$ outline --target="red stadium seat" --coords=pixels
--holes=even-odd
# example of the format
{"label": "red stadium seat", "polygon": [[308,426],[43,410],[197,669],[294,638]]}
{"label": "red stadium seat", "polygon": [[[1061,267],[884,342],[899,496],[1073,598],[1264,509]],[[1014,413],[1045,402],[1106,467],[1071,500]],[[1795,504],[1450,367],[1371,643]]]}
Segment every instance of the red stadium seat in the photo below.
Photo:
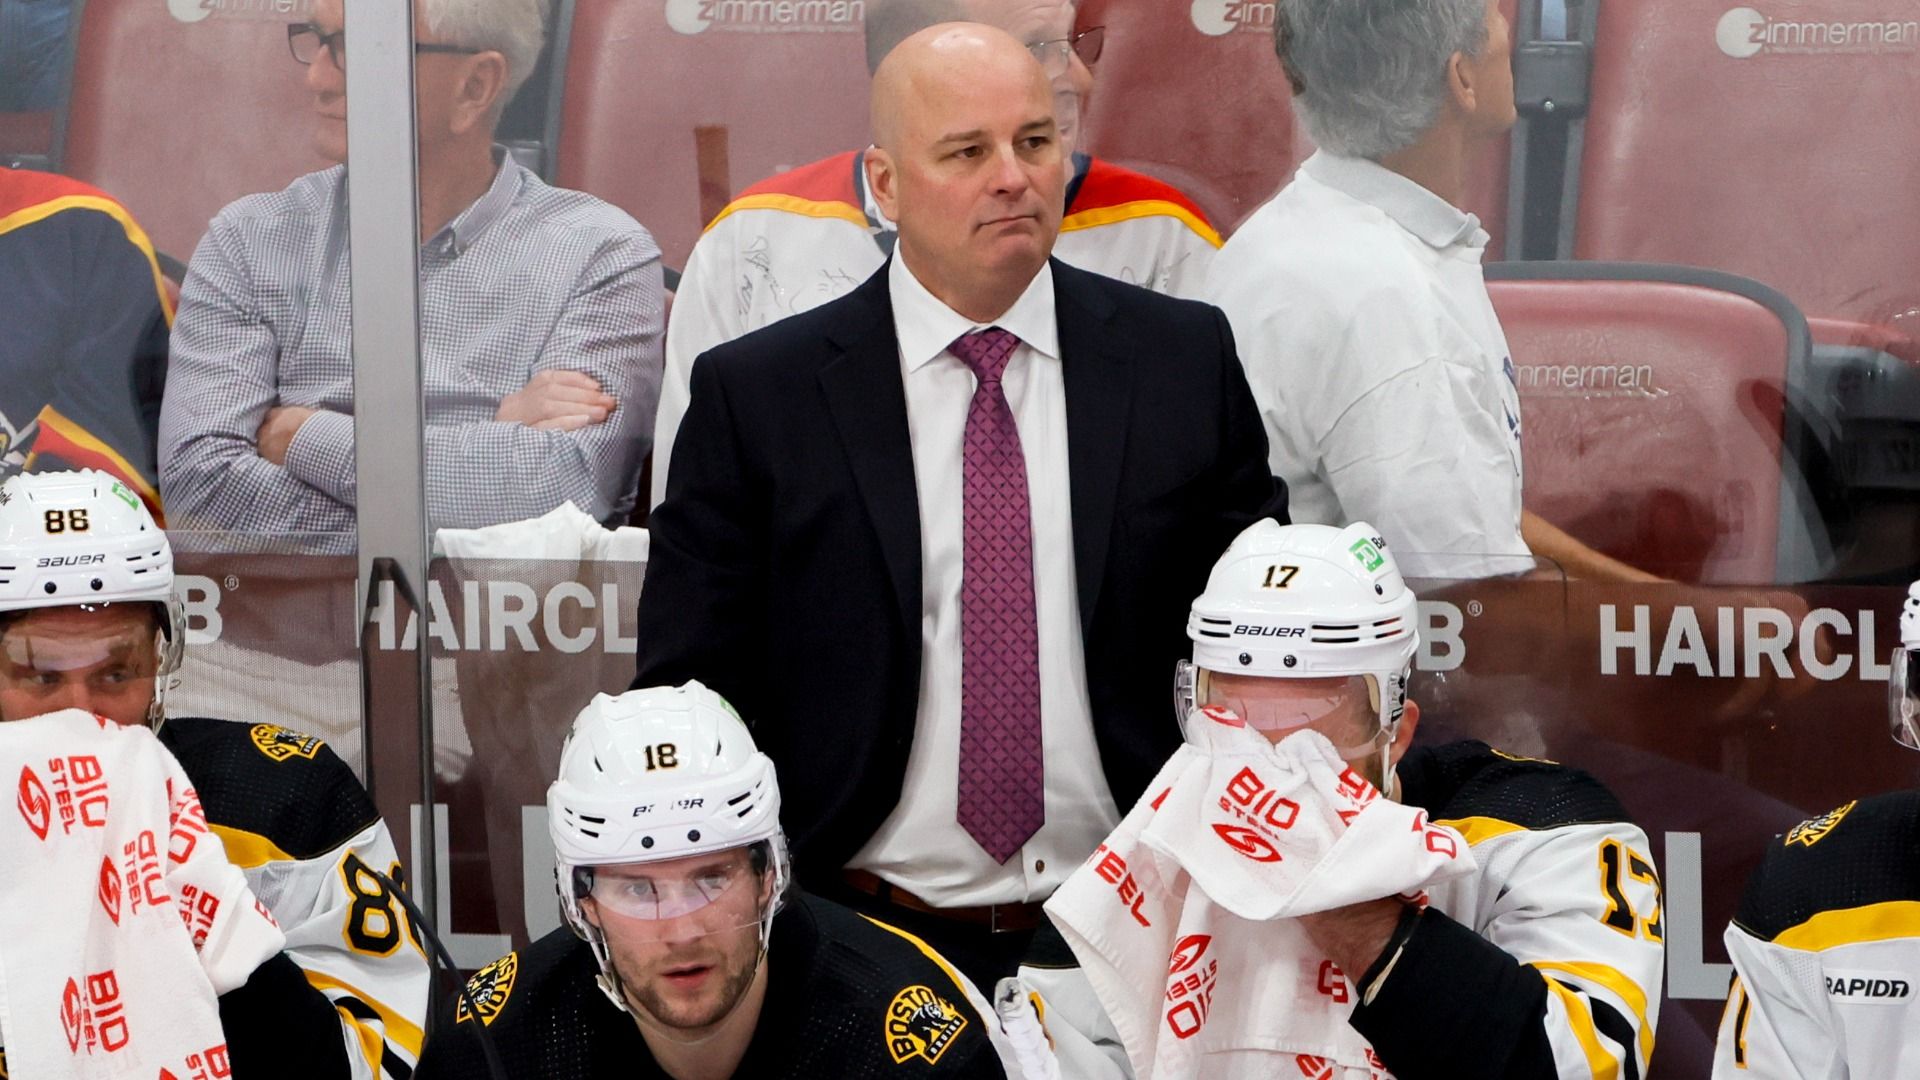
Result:
{"label": "red stadium seat", "polygon": [[50,148],[55,114],[50,110],[23,112],[0,112],[0,167],[8,167],[9,162],[46,154]]}
{"label": "red stadium seat", "polygon": [[1774,583],[1780,551],[1783,460],[1790,372],[1805,364],[1809,346],[1805,321],[1780,294],[1743,278],[1676,267],[1538,262],[1489,266],[1489,288],[1510,345],[1522,398],[1526,507],[1598,550],[1651,572],[1685,581],[1718,584]]}
{"label": "red stadium seat", "polygon": [[1906,210],[1920,186],[1920,126],[1903,120],[1920,91],[1920,28],[1911,5],[1847,12],[1798,0],[1766,6],[1766,14],[1718,0],[1610,0],[1600,5],[1594,39],[1589,118],[1583,148],[1574,253],[1578,258],[1672,262],[1721,269],[1766,282],[1788,294],[1814,320],[1818,341],[1839,344],[1890,343],[1911,354],[1912,334],[1861,328],[1920,313],[1920,216]]}
{"label": "red stadium seat", "polygon": [[[1273,4],[1225,0],[1081,0],[1078,26],[1106,25],[1107,37],[1088,117],[1088,148],[1096,155],[1173,183],[1197,201],[1225,234],[1273,194],[1315,148],[1292,112],[1290,92],[1274,51]],[[1466,203],[1493,235],[1492,251],[1500,252],[1506,208],[1508,146],[1504,139],[1473,167]],[[1516,0],[1502,0],[1510,19]]]}
{"label": "red stadium seat", "polygon": [[[143,224],[160,250],[186,260],[212,217],[223,205],[245,194],[281,189],[299,175],[327,165],[310,147],[309,101],[301,70],[288,53],[285,26],[298,16],[267,14],[273,5],[217,0],[80,0],[70,105],[56,147],[58,169],[115,194]],[[185,10],[199,18],[182,22],[173,12]]]}
{"label": "red stadium seat", "polygon": [[[860,4],[705,4],[698,0],[576,0],[557,129],[548,136],[557,153],[555,183],[597,195],[627,210],[654,234],[670,267],[681,267],[707,221],[739,190],[767,176],[868,143],[868,82]],[[796,16],[791,23],[767,22],[784,13]]]}

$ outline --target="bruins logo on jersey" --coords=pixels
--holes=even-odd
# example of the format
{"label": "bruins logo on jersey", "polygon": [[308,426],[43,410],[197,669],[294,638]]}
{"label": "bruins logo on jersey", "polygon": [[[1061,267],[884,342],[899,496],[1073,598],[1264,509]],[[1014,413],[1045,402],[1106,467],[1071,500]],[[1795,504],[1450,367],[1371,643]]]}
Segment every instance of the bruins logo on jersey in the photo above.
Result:
{"label": "bruins logo on jersey", "polygon": [[283,762],[295,757],[312,759],[324,744],[320,739],[275,725],[262,723],[252,726],[250,733],[251,742],[267,757],[276,762]]}
{"label": "bruins logo on jersey", "polygon": [[903,1064],[917,1056],[931,1064],[936,1063],[968,1025],[968,1020],[949,1002],[924,985],[912,985],[895,994],[887,1012],[885,1028],[889,1051],[896,1064]]}
{"label": "bruins logo on jersey", "polygon": [[465,1022],[477,1014],[484,1025],[489,1026],[497,1018],[511,994],[517,973],[518,959],[515,951],[506,955],[478,971],[466,984],[466,993],[459,997],[456,1009],[456,1023]]}
{"label": "bruins logo on jersey", "polygon": [[1832,832],[1857,804],[1856,800],[1818,817],[1801,823],[1790,830],[1784,841],[1783,846],[1798,844],[1811,847]]}

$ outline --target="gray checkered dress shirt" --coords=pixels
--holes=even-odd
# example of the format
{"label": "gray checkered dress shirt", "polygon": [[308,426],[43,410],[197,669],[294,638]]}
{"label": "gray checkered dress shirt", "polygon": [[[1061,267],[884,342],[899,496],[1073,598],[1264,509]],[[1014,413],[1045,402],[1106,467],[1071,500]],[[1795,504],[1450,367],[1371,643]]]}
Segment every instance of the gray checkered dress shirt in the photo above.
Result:
{"label": "gray checkered dress shirt", "polygon": [[[587,194],[551,187],[507,157],[489,190],[421,247],[421,321],[425,391],[428,510],[433,527],[478,527],[537,516],[569,501],[601,521],[623,520],[634,502],[641,463],[649,448],[662,368],[664,296],[659,250],[646,230],[620,210]],[[180,298],[159,432],[162,495],[172,529],[251,534],[337,534],[296,543],[305,550],[352,552],[356,498],[345,167],[336,167],[300,178],[284,191],[246,197],[221,210],[194,255]],[[548,368],[587,372],[619,403],[608,420],[573,432],[546,431],[493,419],[502,399]],[[322,409],[300,427],[281,467],[257,455],[256,432],[275,404]]]}

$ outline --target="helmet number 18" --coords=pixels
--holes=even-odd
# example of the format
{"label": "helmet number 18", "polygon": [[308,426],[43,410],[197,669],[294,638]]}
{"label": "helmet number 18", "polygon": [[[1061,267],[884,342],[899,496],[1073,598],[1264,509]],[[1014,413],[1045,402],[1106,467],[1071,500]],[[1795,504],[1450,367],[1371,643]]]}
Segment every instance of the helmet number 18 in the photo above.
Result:
{"label": "helmet number 18", "polygon": [[678,766],[676,745],[672,743],[655,744],[645,747],[646,771],[654,771],[664,769],[672,769]]}

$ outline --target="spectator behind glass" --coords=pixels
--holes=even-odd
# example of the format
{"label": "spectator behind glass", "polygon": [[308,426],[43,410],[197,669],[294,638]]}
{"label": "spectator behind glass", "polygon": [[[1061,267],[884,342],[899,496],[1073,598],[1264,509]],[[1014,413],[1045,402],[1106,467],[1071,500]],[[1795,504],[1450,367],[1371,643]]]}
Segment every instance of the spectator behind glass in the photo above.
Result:
{"label": "spectator behind glass", "polygon": [[1228,312],[1267,428],[1273,471],[1288,482],[1296,521],[1341,525],[1368,519],[1398,548],[1413,576],[1474,576],[1530,567],[1529,554],[1556,559],[1571,575],[1628,580],[1655,580],[1586,547],[1522,508],[1521,416],[1514,366],[1485,285],[1482,264],[1488,238],[1475,217],[1461,210],[1467,163],[1515,122],[1509,29],[1496,0],[1281,0],[1276,13],[1276,46],[1300,115],[1319,148],[1291,183],[1252,215],[1224,248],[1208,274],[1207,297]]}
{"label": "spectator behind glass", "polygon": [[28,112],[54,109],[58,103],[68,55],[66,47],[73,0],[0,0],[0,112]]}
{"label": "spectator behind glass", "polygon": [[0,327],[0,478],[25,470],[39,472],[91,467],[106,471],[142,497],[157,517],[160,511],[155,461],[155,441],[166,368],[169,303],[150,240],[125,208],[103,192],[62,176],[0,168]]}
{"label": "spectator behind glass", "polygon": [[[866,189],[864,159],[870,151],[849,151],[757,183],[721,212],[691,253],[677,295],[655,436],[652,503],[664,499],[672,444],[687,407],[691,367],[702,353],[746,333],[848,293],[886,262],[899,230]],[[1166,183],[1075,152],[1055,254],[1068,264],[1175,296],[1196,297],[1220,238],[1197,205]],[[1027,46],[1049,75],[1064,143],[1071,152],[1079,116],[1085,111],[1105,33],[1097,27],[1076,32],[1073,0],[867,0],[865,20],[867,59],[872,72],[895,46],[913,34],[944,21],[969,20],[1002,29]]]}
{"label": "spectator behind glass", "polygon": [[[549,187],[492,142],[500,113],[539,55],[548,0],[422,0],[417,30],[421,307],[430,523],[437,527],[478,527],[535,516],[569,501],[602,521],[623,521],[632,504],[658,391],[664,301],[658,250],[648,233],[622,211],[582,193]],[[237,532],[336,534],[311,546],[334,552],[352,551],[356,499],[350,335],[343,0],[316,0],[312,23],[290,27],[290,45],[313,93],[316,150],[342,165],[303,177],[281,192],[243,198],[220,212],[195,254],[182,294],[160,436],[161,480],[177,527]]]}

